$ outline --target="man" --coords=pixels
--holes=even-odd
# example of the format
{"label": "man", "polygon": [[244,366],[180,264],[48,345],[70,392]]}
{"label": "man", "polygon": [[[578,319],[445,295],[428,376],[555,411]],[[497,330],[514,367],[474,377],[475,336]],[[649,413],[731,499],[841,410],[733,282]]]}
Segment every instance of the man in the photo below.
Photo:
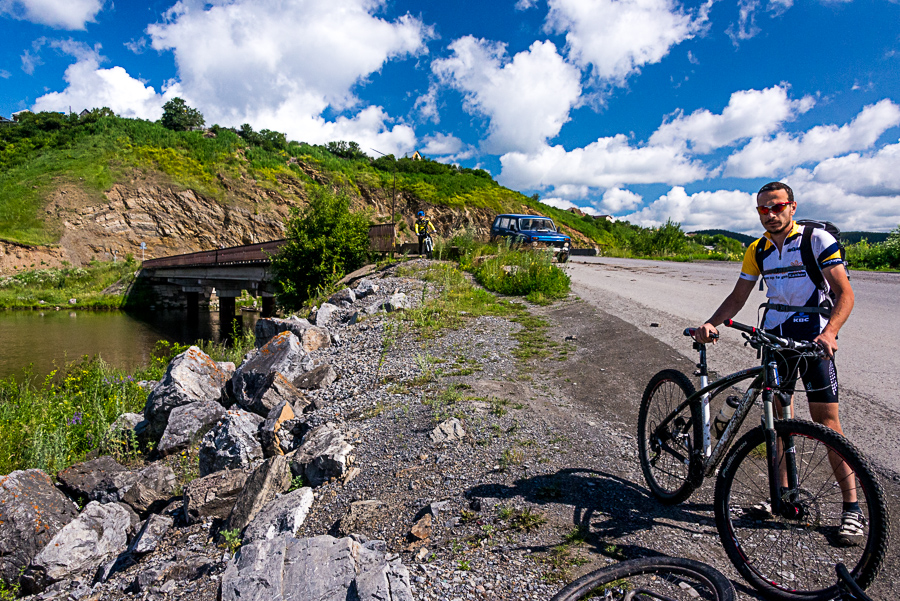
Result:
{"label": "man", "polygon": [[429,232],[436,232],[436,229],[430,220],[426,218],[424,211],[418,211],[417,215],[417,219],[414,225],[414,231],[418,237],[419,253],[420,255],[424,254],[424,241]]}
{"label": "man", "polygon": [[[811,417],[815,421],[843,434],[839,419],[837,377],[834,361],[838,332],[849,316],[854,304],[854,294],[841,258],[839,245],[834,237],[821,228],[812,229],[812,255],[818,263],[827,286],[819,289],[810,278],[801,258],[801,241],[804,227],[793,222],[796,205],[791,187],[779,182],[772,182],[762,187],[757,195],[757,210],[762,224],[766,231],[765,235],[750,245],[746,251],[740,276],[733,290],[709,319],[697,329],[696,338],[701,343],[716,342],[712,337],[719,334],[716,327],[737,314],[747,301],[760,274],[767,284],[768,304],[762,326],[767,332],[796,340],[817,342],[827,357],[806,361],[801,377],[806,389]],[[841,486],[843,498],[842,524],[837,539],[839,545],[857,545],[862,539],[864,523],[856,495],[852,473],[846,463],[836,457],[830,457],[835,475]],[[782,354],[778,363],[780,377],[786,390],[793,390],[797,379],[798,361]],[[832,307],[829,291],[833,291],[834,301]]]}

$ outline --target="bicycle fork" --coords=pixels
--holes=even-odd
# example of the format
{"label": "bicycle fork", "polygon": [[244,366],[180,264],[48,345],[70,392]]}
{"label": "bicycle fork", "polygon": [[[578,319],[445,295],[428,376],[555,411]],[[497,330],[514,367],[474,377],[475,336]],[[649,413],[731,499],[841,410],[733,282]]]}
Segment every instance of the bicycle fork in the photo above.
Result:
{"label": "bicycle fork", "polygon": [[[785,419],[790,419],[792,415],[792,405],[788,402],[782,402],[779,390],[781,382],[775,361],[771,361],[766,364],[766,385],[763,389],[763,404],[764,408],[763,419],[771,503],[773,514],[796,518],[799,510],[798,505],[799,478],[797,471],[796,453],[792,435],[781,437],[779,449],[779,440],[775,428],[775,403],[778,396]],[[782,483],[786,483],[788,498],[782,498]]]}

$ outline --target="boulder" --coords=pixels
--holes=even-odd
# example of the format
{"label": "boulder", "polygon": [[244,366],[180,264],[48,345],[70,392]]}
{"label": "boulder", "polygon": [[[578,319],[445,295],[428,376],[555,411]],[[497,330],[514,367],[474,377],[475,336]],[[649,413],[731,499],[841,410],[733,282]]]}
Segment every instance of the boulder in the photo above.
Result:
{"label": "boulder", "polygon": [[189,524],[198,522],[208,517],[224,519],[228,517],[248,477],[248,472],[241,470],[223,470],[192,481],[185,486],[183,503],[185,519]]}
{"label": "boulder", "polygon": [[26,593],[39,593],[51,584],[89,570],[94,570],[105,561],[117,556],[125,550],[127,545],[127,533],[131,526],[131,516],[124,506],[117,503],[102,504],[92,500],[78,517],[64,526],[34,558],[19,580]]}
{"label": "boulder", "polygon": [[334,424],[328,423],[311,430],[304,436],[300,447],[289,455],[293,476],[302,475],[305,482],[314,487],[322,484],[333,478],[342,478],[353,459],[351,455],[353,448],[346,440],[338,428]]}
{"label": "boulder", "polygon": [[429,436],[432,443],[434,445],[461,440],[466,436],[466,432],[463,427],[459,419],[455,418],[451,418],[441,423],[433,429]]}
{"label": "boulder", "polygon": [[172,469],[161,463],[153,463],[138,472],[138,477],[134,484],[125,492],[122,501],[131,507],[139,514],[144,516],[151,512],[161,511],[169,502],[177,486],[177,478]]}
{"label": "boulder", "polygon": [[107,431],[106,438],[107,444],[111,443],[123,449],[131,449],[136,448],[136,443],[138,439],[138,432],[142,428],[147,426],[140,426],[145,421],[142,414],[134,413],[123,413],[110,426]]}
{"label": "boulder", "polygon": [[354,293],[357,299],[365,298],[378,292],[379,287],[370,280],[368,279],[363,279],[359,281],[354,289]]}
{"label": "boulder", "polygon": [[353,290],[349,288],[345,288],[335,293],[328,299],[328,303],[340,307],[344,307],[356,301],[356,296]]}
{"label": "boulder", "polygon": [[339,311],[339,307],[326,302],[316,310],[315,314],[314,325],[321,327],[326,327],[331,323],[335,315],[335,313]]}
{"label": "boulder", "polygon": [[253,519],[262,508],[274,499],[276,495],[287,491],[291,484],[292,477],[289,462],[284,456],[276,456],[268,459],[254,471],[246,481],[242,490],[239,495],[229,516],[226,529],[230,530],[235,529],[243,530]]}
{"label": "boulder", "polygon": [[308,354],[301,348],[299,338],[291,332],[282,332],[273,338],[261,348],[251,354],[237,369],[231,381],[233,394],[238,404],[245,408],[250,407],[260,390],[264,388],[272,372],[279,372],[286,379],[291,382],[312,367],[312,361]]}
{"label": "boulder", "polygon": [[323,364],[301,375],[293,382],[295,387],[299,389],[318,389],[325,388],[334,382],[337,378],[337,374],[330,364]]}
{"label": "boulder", "polygon": [[387,512],[389,508],[387,504],[379,500],[365,500],[361,501],[352,502],[347,512],[340,520],[337,526],[337,532],[343,536],[347,536],[354,533],[360,533],[367,534],[369,531],[369,526],[378,522]]}
{"label": "boulder", "polygon": [[393,312],[399,310],[406,309],[410,307],[408,299],[404,293],[395,293],[386,300],[379,303],[375,303],[369,306],[367,310],[368,314],[374,314],[380,312]]}
{"label": "boulder", "polygon": [[224,374],[226,381],[230,379],[233,375],[236,370],[236,365],[232,362],[223,361],[221,362],[217,362],[217,364],[220,368]]}
{"label": "boulder", "polygon": [[309,429],[304,420],[297,416],[296,409],[283,400],[279,405],[273,408],[259,429],[260,442],[262,446],[263,454],[267,457],[287,454],[299,446],[302,437]]}
{"label": "boulder", "polygon": [[175,357],[168,366],[165,376],[149,395],[143,413],[149,424],[147,433],[151,440],[158,441],[165,431],[169,415],[174,408],[201,401],[218,402],[222,395],[222,389],[228,379],[227,372],[196,346],[192,347]]}
{"label": "boulder", "polygon": [[413,601],[408,570],[398,559],[388,560],[384,543],[380,541],[359,542],[351,538],[339,539],[327,536],[299,539],[289,533],[269,539],[261,539],[243,547],[228,565],[221,579],[219,597],[220,601],[282,601],[288,599],[382,601]]}
{"label": "boulder", "polygon": [[117,462],[110,456],[105,455],[96,459],[73,465],[57,474],[61,489],[70,497],[83,502],[90,501],[98,501],[102,503],[108,503],[122,500],[126,492],[137,480],[139,476],[137,472],[132,472]]}
{"label": "boulder", "polygon": [[331,337],[328,330],[318,326],[312,326],[304,332],[301,338],[301,343],[302,347],[306,352],[310,353],[323,348],[327,348],[331,346]]}
{"label": "boulder", "polygon": [[199,401],[191,404],[176,407],[171,411],[166,428],[157,448],[158,451],[163,457],[191,447],[201,439],[226,413],[226,409],[217,401]]}
{"label": "boulder", "polygon": [[311,403],[298,388],[297,388],[280,373],[276,371],[269,374],[250,403],[244,408],[266,418],[273,408],[284,402],[301,409]]}
{"label": "boulder", "polygon": [[28,565],[32,559],[63,527],[77,516],[77,507],[61,492],[54,485],[50,476],[38,468],[13,472],[0,478],[0,578],[8,583],[15,583],[19,576],[20,570]]}
{"label": "boulder", "polygon": [[302,338],[303,333],[312,326],[308,320],[297,317],[291,317],[286,319],[274,318],[261,318],[257,320],[255,328],[256,348],[260,348],[270,341],[275,336],[283,332],[292,332],[298,339]]}
{"label": "boulder", "polygon": [[314,499],[312,488],[304,487],[278,497],[264,506],[252,520],[243,533],[242,540],[243,544],[248,544],[256,540],[273,538],[284,533],[294,534],[306,519]]}
{"label": "boulder", "polygon": [[152,551],[156,548],[171,528],[174,522],[173,517],[151,514],[143,524],[137,535],[128,548],[128,552],[137,555],[143,555]]}
{"label": "boulder", "polygon": [[199,451],[199,468],[201,477],[226,469],[241,469],[247,467],[254,461],[263,458],[262,448],[257,438],[257,432],[263,418],[253,413],[233,408],[203,437]]}

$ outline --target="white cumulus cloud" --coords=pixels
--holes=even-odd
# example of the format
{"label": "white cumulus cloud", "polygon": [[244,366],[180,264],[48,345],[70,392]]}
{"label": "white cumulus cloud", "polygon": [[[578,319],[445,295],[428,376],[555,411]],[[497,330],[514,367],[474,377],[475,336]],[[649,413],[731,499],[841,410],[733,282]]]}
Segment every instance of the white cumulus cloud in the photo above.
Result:
{"label": "white cumulus cloud", "polygon": [[[867,174],[850,175],[846,180],[830,180],[817,170],[798,169],[783,180],[793,188],[798,207],[796,218],[810,218],[830,220],[838,225],[843,231],[889,231],[900,225],[900,199],[896,171],[900,166],[896,162],[897,145],[886,147],[886,154],[879,153],[869,158],[870,162],[859,164],[880,169],[893,166],[896,173],[892,176],[883,172],[877,177],[874,185],[866,185]],[[838,166],[832,163],[829,168]]]}
{"label": "white cumulus cloud", "polygon": [[747,90],[734,92],[721,114],[715,114],[705,109],[700,109],[686,116],[679,112],[673,119],[662,124],[650,139],[650,144],[665,145],[689,145],[694,152],[705,153],[734,143],[742,139],[768,135],[779,130],[782,124],[809,110],[815,104],[815,100],[808,96],[798,100],[789,99],[787,86],[775,86],[762,90]]}
{"label": "white cumulus cloud", "polygon": [[[386,62],[426,52],[425,41],[433,35],[431,29],[409,14],[390,22],[374,15],[384,7],[384,0],[181,0],[170,10],[165,23],[151,25],[147,30],[154,49],[174,52],[181,87],[207,117],[207,121],[231,125],[247,122],[258,129],[265,128],[286,132],[291,138],[320,143],[334,139],[322,136],[340,135],[359,142],[375,139],[389,152],[404,152],[415,144],[409,126],[392,124],[392,120],[380,107],[362,107],[353,90],[379,71]],[[321,115],[328,108],[339,112],[355,110],[358,114],[329,122]]]}
{"label": "white cumulus cloud", "polygon": [[509,152],[500,158],[502,170],[498,181],[513,189],[529,189],[553,187],[558,192],[565,186],[606,189],[628,184],[666,183],[671,184],[685,183],[701,179],[707,175],[706,169],[699,163],[688,159],[680,150],[669,147],[653,146],[634,147],[630,145],[626,137],[621,134],[612,137],[601,138],[585,147],[567,151],[561,146],[546,146],[534,153]]}
{"label": "white cumulus cloud", "polygon": [[451,56],[432,62],[432,70],[442,83],[459,90],[465,95],[465,107],[470,113],[484,115],[490,119],[489,133],[484,145],[486,152],[499,153],[516,150],[526,151],[538,149],[549,139],[555,137],[568,120],[571,108],[576,105],[581,94],[580,71],[562,59],[553,43],[536,41],[528,49],[508,59],[505,45],[467,36],[450,43]]}
{"label": "white cumulus cloud", "polygon": [[683,187],[677,186],[640,210],[622,217],[630,222],[646,227],[660,226],[670,219],[681,224],[684,231],[708,229],[726,229],[753,234],[761,233],[762,229],[755,208],[755,195],[737,190],[702,191],[689,195]]}
{"label": "white cumulus cloud", "polygon": [[620,213],[624,211],[632,211],[641,206],[643,200],[642,196],[631,191],[619,188],[610,188],[604,192],[601,200],[597,204],[599,208],[611,214]]}
{"label": "white cumulus cloud", "polygon": [[647,64],[657,63],[665,57],[672,47],[696,35],[705,26],[710,3],[704,4],[696,15],[691,15],[671,0],[549,0],[549,11],[545,27],[548,32],[565,34],[569,59],[583,67],[591,66],[594,77],[616,84],[622,84],[628,76]]}
{"label": "white cumulus cloud", "polygon": [[841,157],[828,159],[818,164],[812,171],[812,181],[822,184],[832,184],[841,186],[846,191],[862,196],[900,196],[900,143],[884,146],[876,152],[867,155],[854,153]]}
{"label": "white cumulus cloud", "polygon": [[52,92],[37,98],[32,108],[36,111],[67,111],[71,108],[75,113],[85,109],[108,107],[121,116],[154,120],[162,117],[162,104],[181,93],[176,84],[158,94],[153,87],[133,78],[122,67],[103,68],[99,67],[106,59],[100,55],[101,46],[97,44],[93,47],[71,40],[43,40],[49,46],[75,58],[76,62],[66,69],[64,76],[67,86],[62,92]]}
{"label": "white cumulus cloud", "polygon": [[588,207],[580,206],[566,199],[552,197],[550,198],[545,198],[540,200],[541,203],[549,206],[564,210],[573,209],[571,208],[577,209],[589,215],[596,215],[600,214],[594,207],[586,206]]}
{"label": "white cumulus cloud", "polygon": [[104,0],[0,0],[0,15],[6,15],[19,20],[24,20],[58,29],[73,30],[85,30],[87,22],[93,22],[96,16],[103,8]]}
{"label": "white cumulus cloud", "polygon": [[869,149],[885,131],[900,124],[900,106],[885,98],[876,104],[867,106],[849,123],[839,127],[835,125],[819,125],[800,135],[783,132],[773,137],[755,137],[745,146],[727,159],[725,175],[739,177],[771,177],[788,172],[792,168],[809,162],[820,161],[850,152]]}

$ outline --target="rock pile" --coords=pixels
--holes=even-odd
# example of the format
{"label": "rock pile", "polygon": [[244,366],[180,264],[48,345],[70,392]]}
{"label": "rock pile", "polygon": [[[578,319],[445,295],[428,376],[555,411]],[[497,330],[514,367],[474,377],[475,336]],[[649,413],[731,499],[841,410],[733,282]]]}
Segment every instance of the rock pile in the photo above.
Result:
{"label": "rock pile", "polygon": [[[143,414],[124,414],[112,427],[140,441],[153,461],[138,469],[128,469],[110,456],[100,456],[57,473],[58,484],[40,470],[18,471],[0,478],[0,579],[42,599],[82,598],[116,580],[119,592],[164,595],[179,586],[176,582],[209,574],[215,559],[185,552],[175,562],[146,561],[173,529],[202,528],[187,538],[201,533],[212,542],[244,541],[239,553],[230,548],[218,593],[220,599],[279,599],[272,591],[302,586],[292,598],[384,600],[412,600],[409,573],[396,556],[385,553],[385,544],[350,532],[341,539],[329,536],[295,537],[314,503],[314,489],[325,483],[352,478],[359,470],[354,468],[354,442],[360,434],[328,419],[329,389],[342,378],[341,368],[330,364],[328,352],[341,343],[341,330],[360,322],[360,316],[410,307],[404,293],[378,294],[382,288],[372,280],[363,280],[352,289],[343,289],[306,318],[260,319],[256,326],[256,346],[239,365],[216,362],[195,345],[171,360],[160,383],[151,383]],[[165,458],[198,447],[199,477],[181,486]]]}

